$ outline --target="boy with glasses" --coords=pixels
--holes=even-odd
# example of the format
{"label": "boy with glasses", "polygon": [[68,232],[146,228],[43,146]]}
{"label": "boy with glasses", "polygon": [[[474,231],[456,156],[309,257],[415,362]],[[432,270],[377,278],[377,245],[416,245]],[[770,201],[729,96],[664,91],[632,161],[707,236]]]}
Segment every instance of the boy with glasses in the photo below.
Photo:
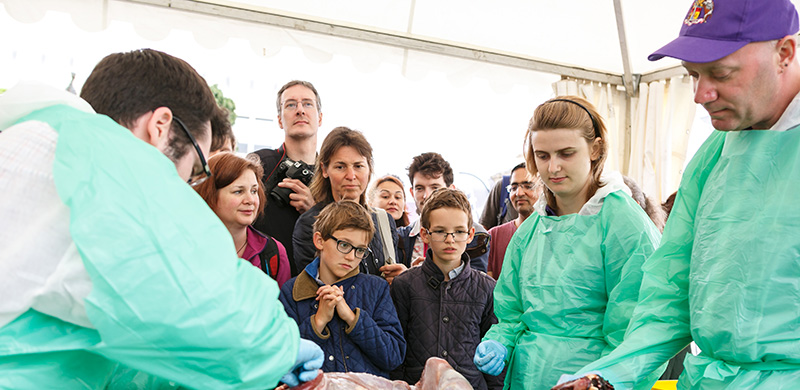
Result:
{"label": "boy with glasses", "polygon": [[504,375],[490,376],[480,373],[473,362],[474,351],[491,325],[497,323],[493,307],[493,290],[496,282],[484,273],[472,268],[465,248],[474,236],[470,203],[462,191],[442,187],[433,192],[422,207],[420,238],[429,246],[422,266],[412,268],[395,278],[391,287],[391,292],[404,333],[409,343],[405,361],[392,375],[392,379],[400,379],[412,384],[419,380],[426,362],[431,357],[439,357],[445,360],[468,380],[475,389],[502,389]]}
{"label": "boy with glasses", "polygon": [[328,205],[320,213],[313,225],[313,240],[318,256],[296,277],[285,283],[281,289],[280,298],[287,312],[298,324],[301,336],[317,343],[324,352],[323,372],[363,372],[388,378],[388,373],[402,362],[405,355],[406,344],[395,309],[391,301],[388,284],[378,276],[359,273],[360,261],[370,254],[369,244],[375,231],[371,217],[364,207],[352,201],[342,200]]}
{"label": "boy with glasses", "polygon": [[[420,214],[424,203],[432,192],[440,188],[455,188],[453,169],[440,153],[428,152],[414,157],[411,164],[408,168],[408,176],[411,184],[409,191],[415,201],[417,213]],[[394,278],[411,267],[418,265],[425,258],[426,246],[420,237],[421,226],[418,220],[407,226],[398,229],[397,251],[399,259],[397,263],[383,266],[379,269],[391,284]],[[467,246],[466,250],[470,258],[470,264],[472,268],[482,271],[487,271],[488,252],[490,248],[489,235],[481,225],[473,222],[472,226],[475,230],[473,238]]]}

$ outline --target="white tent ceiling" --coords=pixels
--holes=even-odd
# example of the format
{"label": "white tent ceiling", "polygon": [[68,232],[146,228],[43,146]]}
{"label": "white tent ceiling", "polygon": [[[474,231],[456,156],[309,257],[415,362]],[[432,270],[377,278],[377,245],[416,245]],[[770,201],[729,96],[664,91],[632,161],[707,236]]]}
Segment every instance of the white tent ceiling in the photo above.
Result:
{"label": "white tent ceiling", "polygon": [[[648,62],[645,56],[676,36],[690,1],[578,0],[569,1],[511,0],[500,2],[441,0],[310,0],[306,1],[242,0],[237,2],[178,0],[0,0],[0,88],[8,88],[21,79],[37,78],[63,88],[70,72],[76,73],[75,86],[78,90],[95,63],[108,53],[146,47],[167,51],[190,62],[212,84],[218,84],[237,104],[237,114],[247,117],[236,124],[237,137],[249,143],[275,146],[283,137],[275,122],[274,92],[285,82],[296,77],[314,82],[322,95],[324,119],[321,137],[335,126],[344,125],[364,131],[375,148],[377,174],[392,172],[402,175],[412,156],[430,150],[439,151],[460,171],[469,172],[484,181],[491,175],[508,169],[520,160],[521,139],[532,109],[553,94],[550,84],[566,75],[622,85],[626,68],[620,42],[626,43],[629,72],[656,79],[681,72],[676,60]],[[624,36],[618,29],[619,13],[624,21]]]}

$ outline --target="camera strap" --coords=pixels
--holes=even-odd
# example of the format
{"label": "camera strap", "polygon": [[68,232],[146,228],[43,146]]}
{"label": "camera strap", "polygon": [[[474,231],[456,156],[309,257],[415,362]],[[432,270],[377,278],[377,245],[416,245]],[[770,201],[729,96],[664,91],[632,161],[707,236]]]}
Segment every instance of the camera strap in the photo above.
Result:
{"label": "camera strap", "polygon": [[252,153],[259,156],[264,173],[262,180],[265,193],[268,194],[277,184],[280,178],[275,175],[275,172],[283,161],[286,159],[286,154],[285,145],[281,145],[281,147],[277,149],[262,149]]}
{"label": "camera strap", "polygon": [[388,214],[385,210],[378,208],[373,208],[373,212],[376,213],[378,221],[378,228],[381,237],[385,264],[394,264],[395,262],[394,255],[391,250],[394,246],[392,239],[392,237]]}

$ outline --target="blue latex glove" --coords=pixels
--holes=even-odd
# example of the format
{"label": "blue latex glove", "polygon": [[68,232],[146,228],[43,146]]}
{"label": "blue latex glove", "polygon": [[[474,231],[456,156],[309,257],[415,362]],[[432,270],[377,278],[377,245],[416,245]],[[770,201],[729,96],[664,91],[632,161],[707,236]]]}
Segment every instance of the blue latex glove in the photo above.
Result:
{"label": "blue latex glove", "polygon": [[281,382],[285,383],[291,387],[297,386],[302,382],[307,382],[316,378],[318,371],[322,366],[324,361],[324,355],[320,347],[314,342],[304,339],[300,339],[298,355],[295,364],[291,370],[281,378]]}
{"label": "blue latex glove", "polygon": [[507,350],[505,346],[498,342],[493,340],[487,340],[480,343],[476,349],[473,361],[478,369],[482,372],[494,376],[499,375],[502,371],[505,365],[504,361],[507,354]]}

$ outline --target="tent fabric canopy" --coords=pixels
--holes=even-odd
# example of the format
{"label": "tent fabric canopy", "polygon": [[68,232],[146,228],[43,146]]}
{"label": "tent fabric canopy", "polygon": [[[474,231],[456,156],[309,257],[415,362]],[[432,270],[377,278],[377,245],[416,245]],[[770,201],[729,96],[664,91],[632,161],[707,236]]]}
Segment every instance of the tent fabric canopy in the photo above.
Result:
{"label": "tent fabric canopy", "polygon": [[[539,71],[546,71],[548,63],[562,75],[604,82],[624,72],[614,5],[611,1],[576,0],[571,2],[513,1],[498,3],[479,2],[395,0],[376,2],[367,0],[286,2],[274,0],[244,0],[236,2],[213,0],[98,0],[68,1],[46,0],[3,0],[8,13],[16,19],[28,23],[41,20],[48,9],[69,12],[76,24],[87,31],[105,30],[109,20],[131,21],[140,35],[151,40],[163,39],[172,28],[191,31],[200,44],[210,49],[219,48],[228,38],[241,37],[251,40],[254,50],[272,52],[283,46],[305,44],[284,34],[255,34],[250,23],[226,24],[221,19],[243,19],[260,26],[271,25],[284,30],[310,31],[362,41],[373,40],[388,45],[417,48],[447,54],[446,48],[473,49],[468,53],[457,53],[475,59],[531,69],[531,62],[536,63]],[[679,26],[677,22],[688,8],[686,2],[678,0],[648,4],[631,0],[617,0],[626,23],[628,50],[633,73],[643,74],[664,68],[674,68],[678,61],[668,59],[653,63],[646,60],[646,55],[674,36]],[[166,8],[189,11],[191,15],[184,19],[162,11]],[[568,74],[585,70],[592,74]]]}
{"label": "tent fabric canopy", "polygon": [[[380,80],[378,93],[393,92],[383,103],[403,114],[396,124],[354,120],[352,111],[336,100],[323,107],[325,127],[343,124],[365,131],[379,156],[381,150],[401,150],[409,156],[450,143],[456,130],[480,140],[481,150],[494,150],[498,156],[495,166],[463,169],[484,178],[515,165],[521,158],[521,138],[533,107],[559,91],[558,78],[576,80],[583,85],[581,95],[598,98],[607,121],[613,122],[615,130],[609,138],[614,147],[608,167],[630,173],[640,182],[675,181],[648,178],[652,171],[631,166],[645,164],[640,142],[632,142],[638,110],[647,110],[671,117],[673,108],[646,108],[640,102],[672,102],[667,88],[662,99],[641,99],[635,90],[640,85],[667,80],[683,73],[676,60],[647,61],[645,56],[674,37],[689,5],[685,0],[658,2],[576,0],[571,2],[511,1],[498,3],[486,2],[391,0],[377,2],[366,0],[285,2],[274,0],[207,1],[183,0],[0,0],[10,18],[31,25],[47,25],[50,11],[67,14],[82,31],[103,35],[96,53],[122,51],[114,43],[121,25],[130,25],[136,34],[149,41],[168,41],[178,31],[190,33],[197,44],[214,54],[233,46],[249,45],[251,57],[282,62],[289,52],[300,52],[309,64],[331,69],[347,58],[351,68]],[[408,117],[427,110],[428,105],[416,101],[422,91],[437,93],[447,86],[454,91],[442,91],[443,98],[454,102],[442,111],[462,110],[472,114],[458,122],[435,119],[422,121],[424,129]],[[263,81],[257,76],[241,81],[242,75],[264,73],[257,64],[245,70],[222,76],[230,84],[244,84],[267,95],[287,79]],[[269,97],[250,103],[239,99],[245,115],[262,121],[274,118]],[[369,128],[405,132],[410,136],[401,142],[376,140]],[[512,114],[500,122],[476,117],[495,115],[494,100]],[[467,167],[475,158],[458,156],[442,151],[455,167]],[[401,174],[407,162],[395,164],[377,165],[377,175],[387,171]],[[235,130],[247,139],[255,122],[242,121]],[[638,77],[625,92],[624,70]],[[664,198],[672,191],[653,187],[644,190]],[[280,142],[281,132],[270,132],[271,141],[261,142],[273,146]],[[312,78],[289,69],[278,74],[292,74],[291,78]],[[475,97],[492,99],[485,111],[467,105],[487,106]],[[324,102],[332,89],[323,84],[321,91]],[[626,69],[621,48],[627,49],[629,63]],[[426,138],[420,150],[418,130]],[[618,22],[624,23],[625,34],[621,37]],[[100,60],[94,52],[86,62]],[[671,136],[666,132],[657,139],[668,140]],[[472,133],[489,130],[484,137]],[[198,59],[182,57],[198,65]],[[661,169],[657,162],[651,169],[657,171]],[[347,120],[338,121],[338,112]],[[214,79],[200,69],[206,79]],[[83,82],[79,74],[76,87]]]}

